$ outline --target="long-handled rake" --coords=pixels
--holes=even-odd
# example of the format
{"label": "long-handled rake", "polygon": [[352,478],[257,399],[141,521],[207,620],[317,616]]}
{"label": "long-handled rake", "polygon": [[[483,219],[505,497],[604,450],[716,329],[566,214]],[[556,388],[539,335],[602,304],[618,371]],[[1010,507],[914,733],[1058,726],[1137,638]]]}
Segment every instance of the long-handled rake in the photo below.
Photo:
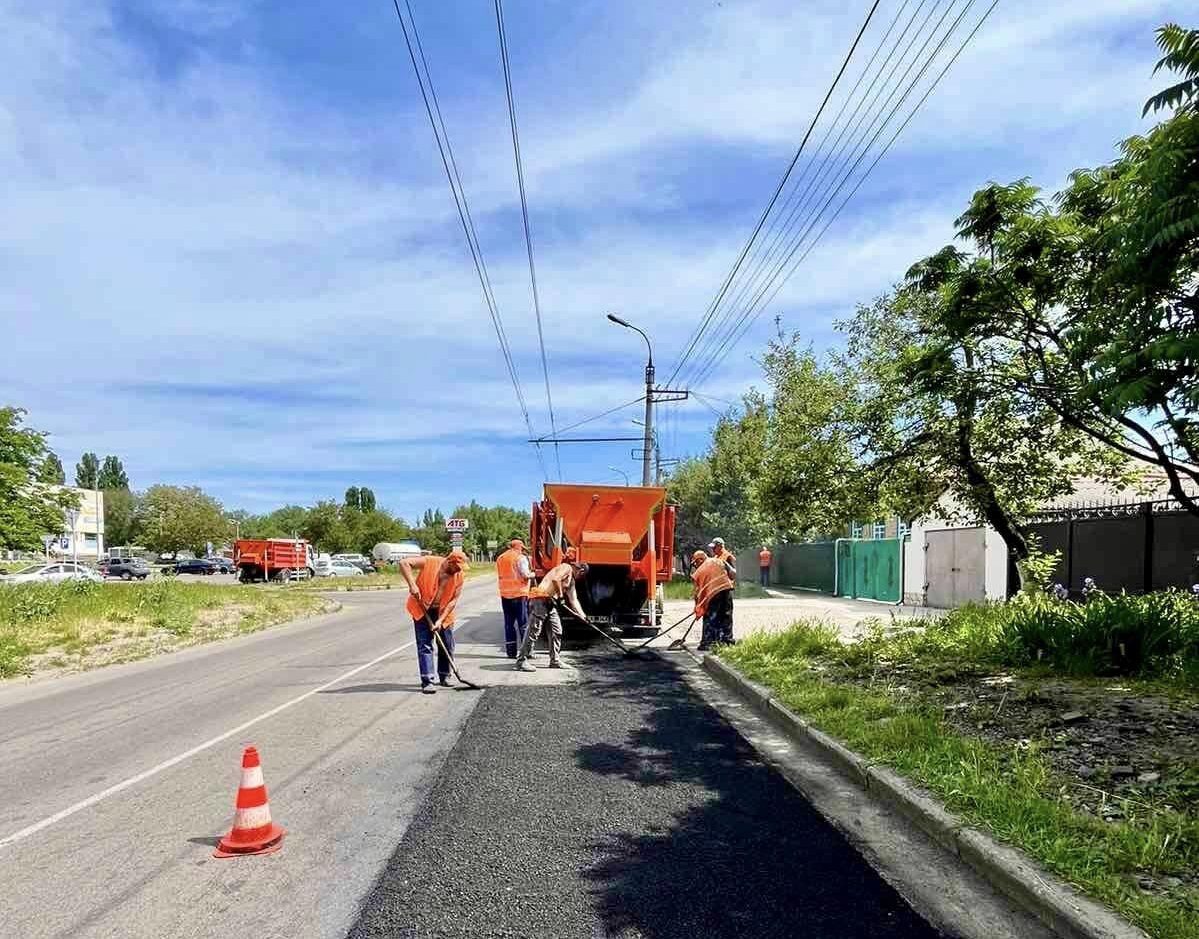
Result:
{"label": "long-handled rake", "polygon": [[[657,639],[672,631],[689,619],[695,620],[694,613],[689,613],[675,623],[651,637],[644,642],[634,647],[634,651],[638,651],[644,648]],[[667,648],[675,648],[675,643],[673,643]]]}
{"label": "long-handled rake", "polygon": [[691,623],[680,639],[676,639],[668,646],[668,650],[675,650],[685,648],[685,644],[688,637],[695,624],[700,621],[700,616],[694,616]]}
{"label": "long-handled rake", "polygon": [[613,636],[589,620],[585,617],[581,617],[568,607],[563,606],[574,618],[583,622],[590,628],[601,635],[609,642],[618,647],[626,656],[633,657],[637,657],[637,652],[631,649],[627,646],[619,639]]}
{"label": "long-handled rake", "polygon": [[455,678],[459,684],[456,687],[460,690],[484,690],[483,687],[476,684],[462,677],[457,667],[453,657],[450,653],[441,635],[440,631],[434,631],[433,634],[438,645],[441,651],[446,657]]}

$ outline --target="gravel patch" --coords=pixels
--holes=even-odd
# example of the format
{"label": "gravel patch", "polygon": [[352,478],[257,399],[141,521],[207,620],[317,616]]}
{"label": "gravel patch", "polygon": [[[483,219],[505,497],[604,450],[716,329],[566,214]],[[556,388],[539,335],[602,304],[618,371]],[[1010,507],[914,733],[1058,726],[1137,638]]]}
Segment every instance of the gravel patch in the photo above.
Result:
{"label": "gravel patch", "polygon": [[603,649],[577,655],[579,682],[555,687],[511,686],[487,691],[349,934],[353,937],[543,936],[548,937],[824,937],[840,939],[939,936],[786,781],[759,760],[742,738],[682,682],[673,664],[660,660],[623,660]]}

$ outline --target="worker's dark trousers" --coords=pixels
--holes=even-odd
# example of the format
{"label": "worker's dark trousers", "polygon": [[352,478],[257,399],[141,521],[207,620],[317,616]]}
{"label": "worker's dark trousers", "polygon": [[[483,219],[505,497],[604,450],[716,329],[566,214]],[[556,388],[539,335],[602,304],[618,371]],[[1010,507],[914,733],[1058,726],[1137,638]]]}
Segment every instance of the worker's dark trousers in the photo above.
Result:
{"label": "worker's dark trousers", "polygon": [[733,641],[733,590],[724,590],[712,597],[708,604],[704,619],[702,644],[706,646],[719,642],[729,643]]}
{"label": "worker's dark trousers", "polygon": [[760,569],[760,582],[761,586],[765,587],[769,586],[769,578],[770,570],[769,566],[762,566]]}
{"label": "worker's dark trousers", "polygon": [[[419,670],[422,685],[433,682],[435,677],[446,679],[451,671],[449,661],[445,652],[436,642],[431,624],[436,618],[435,613],[431,621],[428,616],[414,622]],[[454,652],[453,629],[443,629],[440,634],[444,644],[450,655]],[[434,652],[436,648],[436,677],[434,673]]]}
{"label": "worker's dark trousers", "polygon": [[520,646],[523,642],[528,621],[528,598],[523,596],[514,598],[501,598],[503,612],[506,654],[510,658],[516,658]]}

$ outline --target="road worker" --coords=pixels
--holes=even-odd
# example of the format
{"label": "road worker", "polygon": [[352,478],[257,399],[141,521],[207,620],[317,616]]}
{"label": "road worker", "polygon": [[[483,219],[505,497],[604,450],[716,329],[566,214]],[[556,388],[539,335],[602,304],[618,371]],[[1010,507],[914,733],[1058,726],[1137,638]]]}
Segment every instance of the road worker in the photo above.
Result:
{"label": "road worker", "polygon": [[499,591],[504,619],[505,651],[509,658],[515,659],[520,646],[523,642],[528,620],[528,595],[533,574],[528,557],[524,552],[523,542],[519,539],[511,539],[509,549],[497,557],[496,566]]}
{"label": "road worker", "polygon": [[763,545],[759,555],[760,581],[761,587],[769,587],[770,571],[772,560],[772,553],[767,545]]}
{"label": "road worker", "polygon": [[703,630],[699,650],[703,652],[718,642],[732,642],[732,597],[735,583],[728,570],[726,563],[718,557],[709,557],[703,550],[696,550],[692,557],[694,610],[695,616],[703,618]]}
{"label": "road worker", "polygon": [[[406,607],[414,621],[418,663],[422,693],[435,694],[434,649],[436,645],[436,679],[442,686],[449,687],[451,668],[449,659],[454,649],[453,626],[455,622],[454,609],[460,597],[468,564],[467,556],[459,549],[453,549],[448,556],[429,555],[400,559],[400,569],[411,591]],[[434,633],[440,633],[441,643],[437,643]],[[414,577],[413,570],[420,572]]]}
{"label": "road worker", "polygon": [[561,660],[561,652],[563,628],[559,611],[562,605],[586,623],[586,616],[579,601],[576,588],[576,581],[587,574],[587,565],[574,560],[564,562],[550,569],[538,584],[529,591],[529,612],[530,622],[516,661],[516,669],[527,672],[536,670],[529,659],[543,629],[548,626],[549,668],[567,668]]}
{"label": "road worker", "polygon": [[[720,631],[716,637],[716,641],[732,645],[735,641],[733,635],[733,602],[734,592],[729,592],[721,604],[727,604],[727,609],[722,612],[719,618]],[[728,574],[735,587],[737,579],[736,556],[726,549],[724,541],[721,537],[716,537],[713,541],[715,557],[719,558],[725,565]]]}

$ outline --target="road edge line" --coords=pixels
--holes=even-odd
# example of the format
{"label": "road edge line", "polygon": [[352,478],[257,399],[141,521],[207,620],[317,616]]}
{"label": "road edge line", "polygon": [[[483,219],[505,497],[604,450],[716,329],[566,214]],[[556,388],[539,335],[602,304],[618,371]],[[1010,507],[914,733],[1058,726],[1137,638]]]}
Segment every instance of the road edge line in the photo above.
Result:
{"label": "road edge line", "polygon": [[711,654],[696,657],[701,668],[721,685],[738,696],[784,735],[797,742],[812,745],[843,775],[875,799],[898,811],[944,848],[960,858],[999,891],[1066,939],[1148,939],[1148,935],[1107,907],[1087,897],[1039,866],[1017,849],[997,842],[989,835],[966,824],[934,799],[888,768],[877,766],[814,727],[775,698],[770,691]]}

